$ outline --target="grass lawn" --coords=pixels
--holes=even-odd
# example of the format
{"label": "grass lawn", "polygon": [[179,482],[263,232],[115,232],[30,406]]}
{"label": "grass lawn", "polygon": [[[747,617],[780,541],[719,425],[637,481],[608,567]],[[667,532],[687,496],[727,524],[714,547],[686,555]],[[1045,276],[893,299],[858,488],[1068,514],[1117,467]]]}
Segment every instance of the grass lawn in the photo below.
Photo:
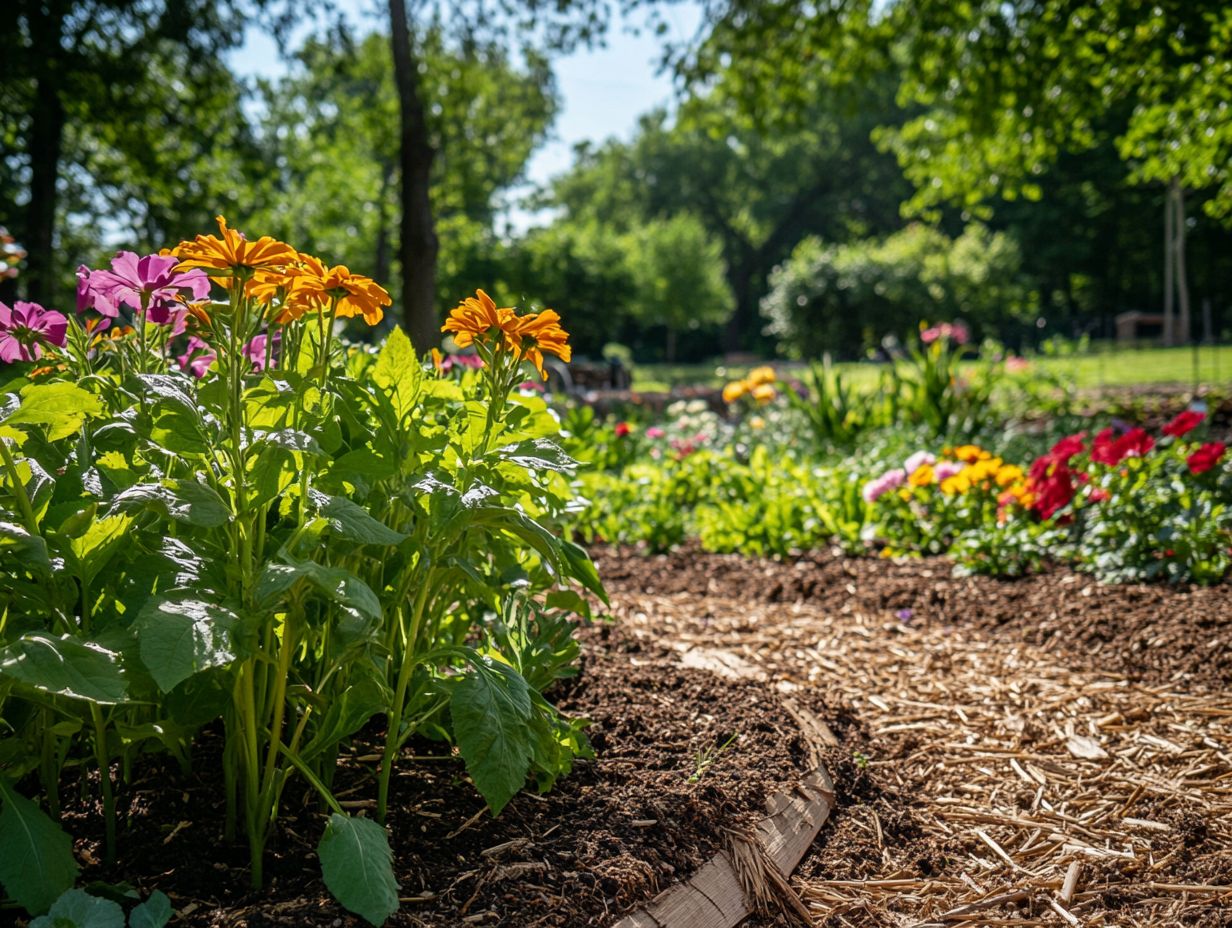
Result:
{"label": "grass lawn", "polygon": [[[1195,373],[1195,351],[1191,348],[1147,348],[1119,349],[1110,344],[1096,346],[1092,352],[1064,357],[1039,357],[1033,362],[1081,387],[1118,386],[1142,384],[1181,383],[1226,384],[1232,380],[1232,346],[1200,346],[1196,353],[1196,378]],[[720,386],[728,380],[743,376],[749,370],[743,366],[726,367],[717,362],[708,364],[671,365],[661,364],[639,364],[634,367],[634,389],[645,392],[666,391],[675,386],[692,385]],[[871,382],[876,379],[879,365],[866,362],[844,362],[835,366],[853,383]],[[798,365],[775,363],[780,370]]]}

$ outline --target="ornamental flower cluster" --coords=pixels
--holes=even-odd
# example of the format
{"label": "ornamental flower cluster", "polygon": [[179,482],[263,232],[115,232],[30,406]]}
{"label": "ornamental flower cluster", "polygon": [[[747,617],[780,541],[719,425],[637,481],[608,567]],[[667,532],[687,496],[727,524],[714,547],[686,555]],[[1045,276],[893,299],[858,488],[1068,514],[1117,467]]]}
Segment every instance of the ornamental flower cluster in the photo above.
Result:
{"label": "ornamental flower cluster", "polygon": [[452,335],[455,343],[459,348],[475,347],[481,361],[488,363],[494,355],[504,353],[533,364],[543,379],[547,379],[544,363],[544,353],[553,354],[565,362],[571,361],[571,346],[567,345],[568,334],[560,325],[560,315],[551,309],[519,315],[514,307],[497,307],[495,301],[484,290],[477,290],[476,297],[466,299],[451,312],[441,331]]}
{"label": "ornamental flower cluster", "polygon": [[729,382],[722,390],[723,401],[729,405],[747,397],[760,406],[775,400],[778,394],[776,386],[777,377],[773,368],[769,366],[763,366],[752,369],[745,378]]}
{"label": "ornamental flower cluster", "polygon": [[910,456],[901,467],[892,468],[864,484],[861,495],[869,505],[894,490],[904,500],[911,500],[914,491],[934,487],[946,496],[960,497],[975,492],[997,495],[999,504],[1004,507],[1014,502],[1021,503],[1029,497],[1025,474],[1020,467],[1008,463],[976,445],[964,445],[959,447],[942,449],[940,457],[927,450],[920,450]]}
{"label": "ornamental flower cluster", "polygon": [[941,323],[934,326],[922,328],[920,335],[921,342],[926,345],[930,345],[938,341],[945,340],[961,346],[970,343],[970,332],[966,325],[960,322],[958,323]]}
{"label": "ornamental flower cluster", "polygon": [[[1109,491],[1102,486],[1092,484],[1093,478],[1099,478],[1110,471],[1128,475],[1131,460],[1148,458],[1157,447],[1156,438],[1140,427],[1120,429],[1109,427],[1097,433],[1088,445],[1086,431],[1063,437],[1031,465],[1028,481],[1028,500],[1022,504],[1043,519],[1051,519],[1083,493],[1083,501],[1094,505],[1110,498]],[[1191,475],[1198,476],[1214,469],[1225,459],[1226,443],[1216,441],[1194,442],[1189,436],[1205,422],[1205,413],[1197,410],[1185,410],[1160,429],[1165,441],[1183,457],[1186,468]]]}

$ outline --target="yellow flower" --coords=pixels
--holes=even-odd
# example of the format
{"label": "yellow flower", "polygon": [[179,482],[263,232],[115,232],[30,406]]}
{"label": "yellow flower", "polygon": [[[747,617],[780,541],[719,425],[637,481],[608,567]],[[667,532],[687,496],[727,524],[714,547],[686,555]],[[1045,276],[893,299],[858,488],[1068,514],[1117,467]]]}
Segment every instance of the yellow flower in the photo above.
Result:
{"label": "yellow flower", "polygon": [[751,387],[756,387],[765,384],[771,384],[777,381],[776,373],[773,368],[769,366],[761,366],[750,371],[746,378],[747,384]]}
{"label": "yellow flower", "polygon": [[964,473],[972,484],[979,483],[993,479],[1003,463],[1000,458],[989,458],[978,460],[964,469]]}
{"label": "yellow flower", "polygon": [[369,325],[377,325],[384,316],[383,307],[392,303],[389,293],[368,277],[351,273],[346,266],[326,267],[319,259],[306,255],[300,255],[303,264],[286,270],[287,294],[280,321],[301,318],[306,312],[322,310],[336,301],[336,315],[342,319],[361,315]]}
{"label": "yellow flower", "polygon": [[941,482],[940,487],[943,492],[950,495],[962,495],[969,491],[971,487],[971,482],[963,471],[960,473],[949,477]]}
{"label": "yellow flower", "polygon": [[732,381],[725,385],[722,392],[722,398],[724,402],[730,404],[736,402],[748,392],[748,385],[743,381]]}
{"label": "yellow flower", "polygon": [[765,419],[760,416],[753,416],[749,421],[750,427],[755,430],[765,429],[766,423]]}
{"label": "yellow flower", "polygon": [[901,500],[905,502],[912,500],[912,494],[910,490],[905,488],[901,488],[903,489],[898,490],[898,495]]}
{"label": "yellow flower", "polygon": [[996,471],[995,480],[998,486],[1002,488],[1007,488],[1020,481],[1025,477],[1023,470],[1019,467],[1015,465],[1003,465]]}
{"label": "yellow flower", "polygon": [[545,308],[543,311],[516,318],[511,337],[516,347],[520,350],[522,358],[533,363],[543,379],[547,379],[543,364],[543,351],[548,351],[567,363],[571,360],[571,346],[567,345],[568,333],[559,325],[560,315],[553,310]]}
{"label": "yellow flower", "polygon": [[930,486],[935,481],[935,472],[933,466],[928,464],[922,464],[908,477],[908,481],[911,486],[920,487]]}
{"label": "yellow flower", "polygon": [[764,404],[770,402],[777,396],[777,392],[772,384],[763,382],[753,386],[750,392],[753,399],[760,404]]}
{"label": "yellow flower", "polygon": [[485,291],[479,289],[476,297],[464,299],[451,313],[440,331],[451,333],[457,346],[464,349],[476,340],[482,340],[495,330],[503,334],[506,347],[513,348],[516,344],[512,339],[516,324],[515,309],[508,307],[498,308]]}
{"label": "yellow flower", "polygon": [[297,253],[292,247],[269,236],[263,236],[251,243],[238,231],[228,228],[225,218],[221,215],[216,217],[222,238],[211,235],[197,235],[193,241],[182,241],[171,253],[180,260],[175,270],[182,271],[198,268],[215,275],[222,271],[230,272],[225,277],[236,272],[283,268],[297,259]]}
{"label": "yellow flower", "polygon": [[957,448],[953,449],[953,456],[958,460],[964,463],[971,464],[977,461],[988,459],[991,455],[976,445],[965,445]]}

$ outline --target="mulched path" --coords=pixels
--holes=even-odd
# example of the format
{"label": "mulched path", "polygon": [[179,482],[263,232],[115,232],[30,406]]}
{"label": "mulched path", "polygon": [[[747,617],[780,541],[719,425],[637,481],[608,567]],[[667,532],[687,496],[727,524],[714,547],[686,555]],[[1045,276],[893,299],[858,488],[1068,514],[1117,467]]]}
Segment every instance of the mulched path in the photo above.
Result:
{"label": "mulched path", "polygon": [[[758,683],[724,680],[706,671],[682,667],[676,653],[605,623],[583,631],[583,671],[551,694],[562,711],[591,719],[588,733],[598,758],[583,761],[545,797],[525,791],[492,820],[456,759],[404,763],[397,773],[390,824],[403,905],[389,926],[602,926],[693,871],[724,846],[728,832],[763,816],[766,797],[799,780],[809,763],[797,724],[771,691]],[[260,894],[247,890],[246,848],[221,844],[222,812],[214,803],[220,786],[212,755],[203,748],[193,777],[171,770],[152,770],[120,799],[132,809],[131,820],[120,828],[121,869],[88,866],[82,880],[128,881],[145,894],[157,888],[169,894],[179,914],[173,925],[217,928],[247,926],[355,926],[366,924],[334,903],[324,888],[314,850],[325,820],[311,796],[294,786],[287,791],[285,825],[267,863],[268,887]],[[339,773],[336,792],[355,811],[374,806],[376,762],[357,760],[378,750],[359,742]],[[69,831],[89,838],[77,842],[78,858],[89,863],[100,856],[101,821],[93,808],[69,807]],[[411,747],[419,755],[442,755],[442,745],[426,742]],[[699,763],[718,758],[698,775]]]}
{"label": "mulched path", "polygon": [[807,701],[836,730],[841,744],[826,758],[838,790],[839,807],[792,881],[817,926],[944,928],[951,925],[1232,926],[1232,634],[1232,588],[1182,589],[1159,586],[1104,586],[1061,569],[1018,582],[956,577],[943,559],[893,562],[815,556],[785,563],[685,552],[655,559],[607,550],[598,557],[623,625],[633,633],[683,649],[728,651],[758,670],[768,685]]}

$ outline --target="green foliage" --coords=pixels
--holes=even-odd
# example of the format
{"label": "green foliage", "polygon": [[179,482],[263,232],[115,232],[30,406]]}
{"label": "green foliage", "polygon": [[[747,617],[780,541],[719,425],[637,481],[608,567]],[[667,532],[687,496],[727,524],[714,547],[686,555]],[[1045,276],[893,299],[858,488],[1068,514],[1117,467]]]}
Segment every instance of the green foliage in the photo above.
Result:
{"label": "green foliage", "polygon": [[780,350],[792,357],[815,357],[827,352],[849,356],[877,350],[885,337],[911,331],[921,318],[965,319],[990,336],[1030,313],[1030,295],[1019,272],[1020,260],[1014,240],[973,223],[955,240],[927,226],[913,225],[885,239],[829,246],[814,238],[798,244],[790,259],[774,271],[770,279],[770,291],[762,303],[762,312],[769,322],[768,330],[778,338]]}
{"label": "green foliage", "polygon": [[384,828],[369,819],[333,813],[317,848],[325,883],[338,901],[374,926],[381,926],[399,907],[398,886],[392,875],[392,854]]}
{"label": "green foliage", "polygon": [[0,800],[4,801],[0,813],[0,884],[17,903],[33,914],[47,912],[65,891],[70,890],[78,875],[78,867],[72,853],[72,842],[69,836],[33,802],[18,794],[9,783],[0,777]]}

